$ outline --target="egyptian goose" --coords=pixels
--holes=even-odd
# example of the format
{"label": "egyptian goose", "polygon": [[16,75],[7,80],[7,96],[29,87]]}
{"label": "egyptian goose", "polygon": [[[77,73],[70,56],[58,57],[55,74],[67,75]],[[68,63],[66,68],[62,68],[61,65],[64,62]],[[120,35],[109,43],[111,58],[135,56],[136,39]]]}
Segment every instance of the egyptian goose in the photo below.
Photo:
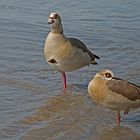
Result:
{"label": "egyptian goose", "polygon": [[129,114],[127,113],[131,110],[129,109],[135,109],[139,107],[140,107],[140,87],[136,85],[125,80],[119,79],[121,78],[115,78],[113,72],[110,70],[106,69],[96,73],[96,74],[92,80],[90,82],[88,86],[88,90],[89,94],[94,101],[103,105],[113,110],[117,110],[117,116],[116,121],[119,126],[120,122],[120,111],[124,111],[124,114]]}
{"label": "egyptian goose", "polygon": [[66,89],[67,86],[66,81],[66,76],[65,72],[68,72],[76,70],[84,66],[91,64],[97,64],[97,61],[96,63],[95,58],[99,59],[99,57],[91,52],[91,51],[87,49],[87,48],[83,42],[75,38],[67,38],[63,33],[63,29],[60,16],[56,13],[51,13],[48,19],[48,22],[51,26],[51,31],[48,35],[45,41],[44,53],[46,61],[56,70],[60,72],[61,72],[64,83],[64,88]]}

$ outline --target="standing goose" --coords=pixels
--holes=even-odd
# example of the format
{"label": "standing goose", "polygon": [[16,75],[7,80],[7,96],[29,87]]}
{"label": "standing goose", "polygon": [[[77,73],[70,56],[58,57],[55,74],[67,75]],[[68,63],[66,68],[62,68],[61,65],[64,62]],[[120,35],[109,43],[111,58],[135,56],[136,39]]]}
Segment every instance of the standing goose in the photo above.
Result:
{"label": "standing goose", "polygon": [[97,61],[96,63],[95,58],[99,59],[99,57],[94,54],[89,50],[87,48],[83,42],[75,38],[67,38],[63,33],[63,29],[60,16],[56,13],[51,13],[48,19],[48,22],[51,26],[51,31],[48,35],[45,42],[44,53],[46,61],[56,70],[60,72],[61,72],[64,83],[64,88],[66,89],[67,86],[66,81],[66,76],[65,72],[68,72],[76,70],[84,66],[91,64],[97,64]]}
{"label": "standing goose", "polygon": [[116,121],[119,126],[120,122],[120,111],[124,111],[124,114],[129,114],[127,113],[131,110],[129,109],[135,109],[139,107],[140,107],[140,87],[129,82],[125,80],[123,80],[119,78],[115,78],[113,72],[110,70],[106,69],[96,73],[96,74],[92,80],[90,82],[88,86],[88,90],[89,94],[94,101],[103,105],[113,110],[117,110],[117,116]]}

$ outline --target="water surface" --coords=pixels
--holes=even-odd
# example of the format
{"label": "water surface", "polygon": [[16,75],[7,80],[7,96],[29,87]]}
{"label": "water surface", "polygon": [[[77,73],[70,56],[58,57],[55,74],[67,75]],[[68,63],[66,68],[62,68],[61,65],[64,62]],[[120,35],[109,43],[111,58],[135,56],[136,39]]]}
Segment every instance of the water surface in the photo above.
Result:
{"label": "water surface", "polygon": [[[117,77],[123,78],[140,85],[140,11],[140,0],[127,0],[123,1],[119,0],[115,1],[109,0],[97,0],[77,1],[69,0],[65,1],[45,0],[40,0],[36,1],[32,0],[1,0],[0,5],[0,90],[0,140],[13,140],[18,139],[29,140],[33,139],[36,140],[48,139],[55,140],[64,140],[68,139],[73,140],[78,139],[91,140],[95,139],[98,140],[127,139],[136,140],[140,139],[140,109],[133,112],[126,116],[122,116],[122,126],[119,128],[115,126],[115,113],[92,102],[87,93],[87,84],[97,71],[106,68],[111,69]],[[79,70],[67,74],[68,78],[68,90],[66,91],[67,95],[63,96],[63,87],[60,74],[52,69],[45,61],[43,53],[44,41],[51,27],[47,24],[47,20],[49,13],[54,11],[60,13],[64,27],[64,32],[66,36],[79,38],[96,54],[101,58],[96,66],[85,67]]]}

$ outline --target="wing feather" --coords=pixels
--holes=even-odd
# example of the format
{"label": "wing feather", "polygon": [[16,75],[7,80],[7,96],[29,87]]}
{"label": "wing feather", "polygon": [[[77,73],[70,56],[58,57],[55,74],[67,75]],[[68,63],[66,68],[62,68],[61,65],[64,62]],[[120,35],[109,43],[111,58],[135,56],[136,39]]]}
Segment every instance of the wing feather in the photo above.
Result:
{"label": "wing feather", "polygon": [[89,51],[85,44],[81,41],[75,38],[68,38],[69,42],[75,47],[76,47],[80,49],[84,51],[82,52],[87,52],[91,58],[91,60],[95,61],[95,58],[100,59],[97,55],[93,54],[90,50]]}
{"label": "wing feather", "polygon": [[113,78],[113,79],[108,81],[107,84],[108,88],[114,92],[115,92],[129,99],[130,100],[135,101],[140,99],[140,87],[136,85],[125,80],[124,80],[117,78]]}

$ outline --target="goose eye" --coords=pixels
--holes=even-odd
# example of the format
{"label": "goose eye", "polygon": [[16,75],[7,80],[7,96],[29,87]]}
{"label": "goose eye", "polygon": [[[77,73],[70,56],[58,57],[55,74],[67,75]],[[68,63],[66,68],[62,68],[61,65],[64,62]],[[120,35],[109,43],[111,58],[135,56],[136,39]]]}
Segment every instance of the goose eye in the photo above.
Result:
{"label": "goose eye", "polygon": [[55,13],[54,18],[57,19],[57,14],[56,15]]}
{"label": "goose eye", "polygon": [[111,78],[112,77],[110,73],[105,73],[106,78]]}

